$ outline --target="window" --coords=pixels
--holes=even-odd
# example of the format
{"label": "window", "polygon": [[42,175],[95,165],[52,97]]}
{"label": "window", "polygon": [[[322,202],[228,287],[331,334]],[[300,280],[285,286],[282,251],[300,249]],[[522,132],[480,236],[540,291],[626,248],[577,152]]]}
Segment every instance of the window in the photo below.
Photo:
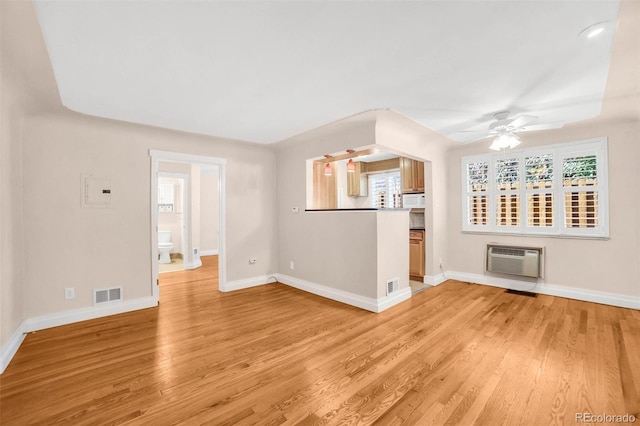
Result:
{"label": "window", "polygon": [[528,150],[510,151],[463,158],[463,231],[539,235],[552,235],[572,237],[608,237],[607,173],[606,138],[550,146]]}
{"label": "window", "polygon": [[371,207],[376,208],[400,208],[402,205],[400,171],[394,171],[392,172],[369,174],[369,181],[371,200]]}

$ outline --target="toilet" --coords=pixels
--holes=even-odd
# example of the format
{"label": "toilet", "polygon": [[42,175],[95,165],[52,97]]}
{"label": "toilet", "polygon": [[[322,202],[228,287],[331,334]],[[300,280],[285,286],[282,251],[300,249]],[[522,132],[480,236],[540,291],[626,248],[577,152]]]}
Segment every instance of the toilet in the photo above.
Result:
{"label": "toilet", "polygon": [[158,233],[158,246],[159,258],[158,262],[166,264],[171,263],[170,253],[173,249],[173,244],[171,241],[171,231],[159,230]]}

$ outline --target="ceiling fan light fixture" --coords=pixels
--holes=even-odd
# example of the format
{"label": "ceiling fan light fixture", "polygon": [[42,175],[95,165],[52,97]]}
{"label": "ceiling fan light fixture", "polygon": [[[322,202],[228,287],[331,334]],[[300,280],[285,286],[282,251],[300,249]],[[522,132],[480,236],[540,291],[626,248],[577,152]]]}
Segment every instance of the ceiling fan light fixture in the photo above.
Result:
{"label": "ceiling fan light fixture", "polygon": [[520,139],[513,133],[503,133],[498,135],[494,140],[490,148],[492,150],[498,151],[509,148],[511,149],[517,146],[521,143]]}

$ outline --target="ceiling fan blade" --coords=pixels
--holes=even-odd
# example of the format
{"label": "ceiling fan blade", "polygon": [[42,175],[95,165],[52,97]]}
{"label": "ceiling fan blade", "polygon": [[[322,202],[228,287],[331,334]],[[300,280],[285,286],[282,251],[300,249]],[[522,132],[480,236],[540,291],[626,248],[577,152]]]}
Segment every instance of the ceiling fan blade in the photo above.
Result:
{"label": "ceiling fan blade", "polygon": [[561,128],[565,123],[564,121],[557,121],[559,122],[542,123],[538,124],[521,126],[517,131],[529,131],[544,130]]}
{"label": "ceiling fan blade", "polygon": [[487,134],[483,135],[483,136],[461,142],[464,144],[468,144],[476,142],[490,137],[494,135]]}
{"label": "ceiling fan blade", "polygon": [[538,116],[522,115],[512,120],[509,124],[509,126],[515,128],[519,128],[524,126],[538,119]]}

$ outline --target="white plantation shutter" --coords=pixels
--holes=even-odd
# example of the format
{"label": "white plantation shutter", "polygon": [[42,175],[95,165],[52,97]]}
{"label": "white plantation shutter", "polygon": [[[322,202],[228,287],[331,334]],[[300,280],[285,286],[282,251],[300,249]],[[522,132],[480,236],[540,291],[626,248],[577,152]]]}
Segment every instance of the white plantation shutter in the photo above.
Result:
{"label": "white plantation shutter", "polygon": [[482,227],[488,225],[488,216],[489,188],[488,184],[489,172],[489,161],[477,161],[472,158],[464,164],[463,168],[466,173],[465,198],[466,205],[462,206],[466,213],[466,228],[471,229],[477,227]]}
{"label": "white plantation shutter", "polygon": [[543,147],[536,149],[503,152],[462,158],[463,174],[463,231],[582,237],[608,237],[607,151],[606,138]]}
{"label": "white plantation shutter", "polygon": [[400,182],[400,171],[394,171],[392,172],[378,173],[369,175],[369,182],[371,198],[371,207],[376,208],[397,208],[401,207]]}

